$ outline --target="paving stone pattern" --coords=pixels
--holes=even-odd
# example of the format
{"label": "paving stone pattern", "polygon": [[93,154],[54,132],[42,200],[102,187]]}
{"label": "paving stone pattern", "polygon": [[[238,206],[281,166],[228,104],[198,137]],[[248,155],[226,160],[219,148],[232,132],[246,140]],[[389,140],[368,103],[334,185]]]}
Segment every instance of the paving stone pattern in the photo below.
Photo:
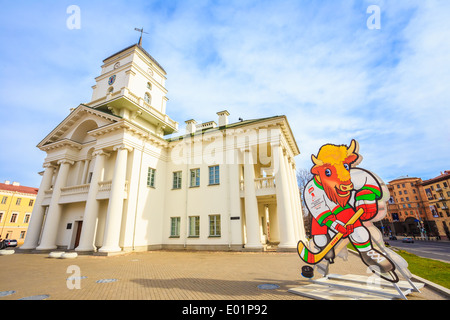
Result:
{"label": "paving stone pattern", "polygon": [[[41,297],[48,296],[46,300],[204,300],[310,300],[307,298],[289,293],[289,289],[308,284],[308,280],[301,276],[301,267],[305,265],[295,253],[210,252],[174,251],[151,251],[107,257],[84,255],[74,259],[52,259],[43,254],[17,254],[0,257],[0,292],[15,292],[1,296],[0,300],[16,300],[29,297]],[[345,262],[339,259],[330,269],[330,273],[367,275],[366,268],[355,255],[349,255],[349,261]],[[435,300],[444,298],[425,287],[420,294],[414,293],[407,297],[411,300]],[[68,289],[67,282],[76,280],[80,281],[80,289]],[[67,268],[72,265],[79,266],[80,274],[67,273]],[[259,285],[277,285],[270,290],[257,288]],[[315,278],[322,277],[316,273]]]}

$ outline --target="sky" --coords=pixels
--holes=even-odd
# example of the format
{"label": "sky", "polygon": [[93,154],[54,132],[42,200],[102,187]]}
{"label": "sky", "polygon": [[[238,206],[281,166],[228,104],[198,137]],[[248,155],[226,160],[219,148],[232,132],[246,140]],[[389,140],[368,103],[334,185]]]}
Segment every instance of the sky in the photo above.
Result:
{"label": "sky", "polygon": [[[82,1],[72,0],[12,1],[0,0],[0,116],[0,182],[15,181],[27,186],[39,187],[45,153],[35,146],[69,114],[71,108],[90,101],[95,78],[99,76],[103,59],[138,41],[140,35],[133,28],[144,28],[143,46],[167,71],[166,87],[168,91],[167,114],[183,128],[185,120],[194,119],[199,123],[217,119],[216,111],[229,110],[230,122],[286,114],[301,153],[296,158],[297,169],[311,169],[311,157],[326,143],[349,145],[352,139],[358,140],[363,160],[359,166],[375,173],[386,182],[405,175],[429,179],[450,168],[450,8],[449,0],[353,0],[246,0]],[[69,8],[72,4],[79,8],[79,16]]]}

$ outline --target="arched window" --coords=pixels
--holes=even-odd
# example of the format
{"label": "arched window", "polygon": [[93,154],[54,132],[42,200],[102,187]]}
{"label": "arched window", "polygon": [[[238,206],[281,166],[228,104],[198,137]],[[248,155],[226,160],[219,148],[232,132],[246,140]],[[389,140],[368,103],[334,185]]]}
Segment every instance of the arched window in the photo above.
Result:
{"label": "arched window", "polygon": [[109,87],[107,93],[108,94],[112,94],[114,91],[114,87]]}
{"label": "arched window", "polygon": [[152,89],[152,85],[149,81],[147,84],[147,87],[150,91]]}
{"label": "arched window", "polygon": [[147,92],[146,94],[145,92],[144,100],[147,104],[151,104],[151,95]]}

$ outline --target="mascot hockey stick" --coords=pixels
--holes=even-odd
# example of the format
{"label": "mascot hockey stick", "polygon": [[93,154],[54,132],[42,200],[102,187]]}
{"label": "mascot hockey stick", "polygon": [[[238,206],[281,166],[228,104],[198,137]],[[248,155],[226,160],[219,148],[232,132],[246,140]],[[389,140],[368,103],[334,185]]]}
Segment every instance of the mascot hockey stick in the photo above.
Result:
{"label": "mascot hockey stick", "polygon": [[[311,264],[316,264],[320,262],[326,255],[338,242],[342,238],[343,234],[341,233],[337,233],[325,248],[321,251],[317,253],[311,252],[301,240],[298,243],[297,251],[301,259],[305,262]],[[346,226],[353,224],[359,219],[364,212],[362,208],[358,210],[346,224]]]}

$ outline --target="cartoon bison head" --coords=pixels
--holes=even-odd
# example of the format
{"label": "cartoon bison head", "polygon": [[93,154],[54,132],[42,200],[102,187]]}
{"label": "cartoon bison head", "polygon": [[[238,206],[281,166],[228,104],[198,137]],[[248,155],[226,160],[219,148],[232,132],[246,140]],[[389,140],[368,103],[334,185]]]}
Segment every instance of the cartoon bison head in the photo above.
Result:
{"label": "cartoon bison head", "polygon": [[318,183],[321,184],[328,198],[332,201],[344,207],[348,203],[353,187],[351,180],[350,171],[351,164],[355,163],[359,159],[358,150],[358,143],[354,140],[352,140],[350,146],[340,145],[340,146],[329,144],[322,146],[317,156],[312,155],[312,160],[315,165],[311,168],[311,172]]}

